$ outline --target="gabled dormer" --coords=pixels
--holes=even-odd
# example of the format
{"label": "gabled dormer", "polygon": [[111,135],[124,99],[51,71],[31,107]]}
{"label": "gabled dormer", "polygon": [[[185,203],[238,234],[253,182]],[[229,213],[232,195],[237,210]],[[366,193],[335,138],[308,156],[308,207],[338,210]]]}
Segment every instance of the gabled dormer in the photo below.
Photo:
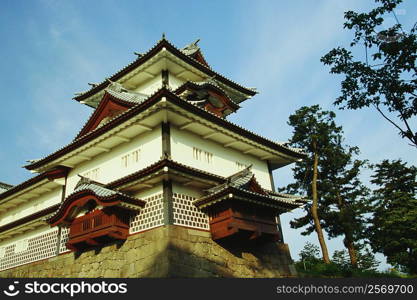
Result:
{"label": "gabled dormer", "polygon": [[188,81],[179,87],[175,92],[178,95],[185,100],[198,106],[220,117],[224,117],[240,108],[240,106],[230,99],[227,93],[217,85],[213,78],[205,81],[199,82],[194,82]]}
{"label": "gabled dormer", "polygon": [[110,85],[106,88],[102,99],[97,107],[84,126],[79,133],[76,138],[78,138],[84,135],[102,125],[108,122],[133,106],[142,102],[147,98],[147,95],[125,89],[121,84],[114,82],[110,82]]}
{"label": "gabled dormer", "polygon": [[276,216],[283,212],[302,206],[305,201],[302,196],[295,196],[283,194],[279,194],[263,189],[257,181],[249,166],[243,170],[228,177],[225,182],[206,191],[206,195],[194,201],[194,205],[208,214],[211,234],[213,239],[221,241],[226,240],[232,240],[235,242],[262,241],[281,240],[281,234],[276,223]]}
{"label": "gabled dormer", "polygon": [[69,238],[66,244],[67,248],[77,251],[83,250],[89,247],[102,245],[113,240],[125,240],[129,232],[129,224],[130,216],[145,206],[145,202],[118,191],[107,188],[104,185],[84,177],[81,177],[73,192],[65,198],[58,208],[52,215],[47,218],[47,222],[52,226],[60,226],[69,227]]}

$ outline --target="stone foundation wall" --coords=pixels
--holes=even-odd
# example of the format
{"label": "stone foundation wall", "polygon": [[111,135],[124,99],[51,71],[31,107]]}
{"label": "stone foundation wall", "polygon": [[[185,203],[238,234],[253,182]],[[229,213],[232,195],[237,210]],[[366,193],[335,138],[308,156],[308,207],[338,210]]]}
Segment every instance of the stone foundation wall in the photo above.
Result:
{"label": "stone foundation wall", "polygon": [[296,273],[286,244],[270,243],[248,247],[241,245],[221,245],[211,240],[210,233],[172,225],[160,227],[149,231],[130,236],[126,241],[87,251],[80,254],[74,253],[68,253],[49,259],[21,266],[0,272],[0,277],[73,277],[80,278],[91,277],[95,278],[100,277],[203,277],[294,277]]}

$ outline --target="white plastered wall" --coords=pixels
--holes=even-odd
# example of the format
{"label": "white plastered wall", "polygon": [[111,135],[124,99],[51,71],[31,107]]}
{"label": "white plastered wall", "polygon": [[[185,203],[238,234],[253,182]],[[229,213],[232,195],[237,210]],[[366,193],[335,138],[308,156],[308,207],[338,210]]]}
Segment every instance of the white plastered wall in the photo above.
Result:
{"label": "white plastered wall", "polygon": [[135,92],[139,92],[147,95],[151,95],[156,92],[156,91],[162,87],[162,78],[160,73],[153,78],[140,85],[134,89]]}
{"label": "white plastered wall", "polygon": [[139,199],[143,199],[159,194],[163,192],[163,188],[162,183],[160,183],[151,188],[146,188],[148,189],[141,190],[134,194],[132,196]]}
{"label": "white plastered wall", "polygon": [[13,222],[27,216],[35,213],[41,210],[45,209],[61,202],[61,194],[62,188],[58,187],[50,192],[43,194],[42,195],[32,199],[27,202],[12,209],[7,211],[7,215],[3,215],[3,213],[0,217],[0,226]]}
{"label": "white plastered wall", "polygon": [[203,196],[204,195],[200,189],[198,189],[188,186],[184,186],[178,183],[176,183],[174,182],[172,186],[173,190],[173,193],[184,194],[195,198],[199,198]]}
{"label": "white plastered wall", "polygon": [[[78,174],[89,177],[89,173],[91,176],[91,171],[98,169],[97,176],[91,179],[105,184],[140,170],[160,160],[162,153],[162,146],[161,129],[159,125],[152,130],[133,138],[130,142],[123,143],[113,148],[108,152],[103,153],[95,157],[91,160],[83,163],[79,165],[68,174],[67,187],[66,193],[67,195],[73,191],[80,178]],[[122,157],[129,155],[137,150],[139,150],[139,158],[137,162],[131,161],[126,168]]]}
{"label": "white plastered wall", "polygon": [[176,89],[180,86],[185,82],[184,80],[179,78],[175,76],[171,73],[169,73],[169,85],[173,91],[174,90]]}
{"label": "white plastered wall", "polygon": [[[238,168],[236,162],[246,165],[252,164],[252,169],[251,169],[260,185],[264,188],[271,190],[271,183],[267,163],[251,155],[245,154],[231,148],[225,148],[220,144],[213,141],[204,139],[199,136],[189,132],[172,127],[171,130],[171,153],[173,160],[180,162],[189,166],[222,176],[229,176],[241,170],[243,168]],[[193,154],[193,147],[206,151],[213,154],[211,163],[194,159]]]}

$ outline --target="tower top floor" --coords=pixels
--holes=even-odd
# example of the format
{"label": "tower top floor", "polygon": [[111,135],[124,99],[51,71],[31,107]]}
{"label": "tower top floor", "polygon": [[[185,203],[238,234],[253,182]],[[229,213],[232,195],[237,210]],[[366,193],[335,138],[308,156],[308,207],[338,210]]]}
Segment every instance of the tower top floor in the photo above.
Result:
{"label": "tower top floor", "polygon": [[[117,82],[124,91],[144,96],[149,96],[155,92],[160,86],[164,86],[174,91],[180,88],[180,92],[183,93],[188,89],[187,97],[196,101],[201,101],[204,97],[208,97],[212,96],[212,105],[216,107],[220,106],[219,100],[214,99],[219,94],[224,98],[220,102],[229,102],[228,110],[226,114],[237,110],[238,104],[248,99],[256,94],[256,89],[245,87],[214,71],[206,61],[200,47],[198,45],[198,40],[180,49],[176,47],[164,37],[145,53],[134,53],[138,57],[129,64],[99,83],[90,83],[91,89],[77,94],[74,99],[79,102],[95,108],[97,107],[106,90],[113,82]],[[209,93],[204,93],[205,88],[209,90]]]}

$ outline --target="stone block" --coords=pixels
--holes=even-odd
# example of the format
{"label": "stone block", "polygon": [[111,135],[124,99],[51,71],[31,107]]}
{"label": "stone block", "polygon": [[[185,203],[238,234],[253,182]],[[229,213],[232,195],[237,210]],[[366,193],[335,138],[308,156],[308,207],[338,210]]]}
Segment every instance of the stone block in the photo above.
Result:
{"label": "stone block", "polygon": [[79,254],[70,252],[48,259],[21,266],[8,270],[0,272],[0,277],[16,278],[23,277],[67,277],[71,278],[88,277],[292,277],[296,274],[287,244],[271,243],[257,246],[245,252],[245,247],[237,245],[228,246],[216,243],[210,237],[210,233],[202,231],[176,226],[162,226],[146,232],[132,235],[123,243],[109,245],[97,250],[92,250]]}

